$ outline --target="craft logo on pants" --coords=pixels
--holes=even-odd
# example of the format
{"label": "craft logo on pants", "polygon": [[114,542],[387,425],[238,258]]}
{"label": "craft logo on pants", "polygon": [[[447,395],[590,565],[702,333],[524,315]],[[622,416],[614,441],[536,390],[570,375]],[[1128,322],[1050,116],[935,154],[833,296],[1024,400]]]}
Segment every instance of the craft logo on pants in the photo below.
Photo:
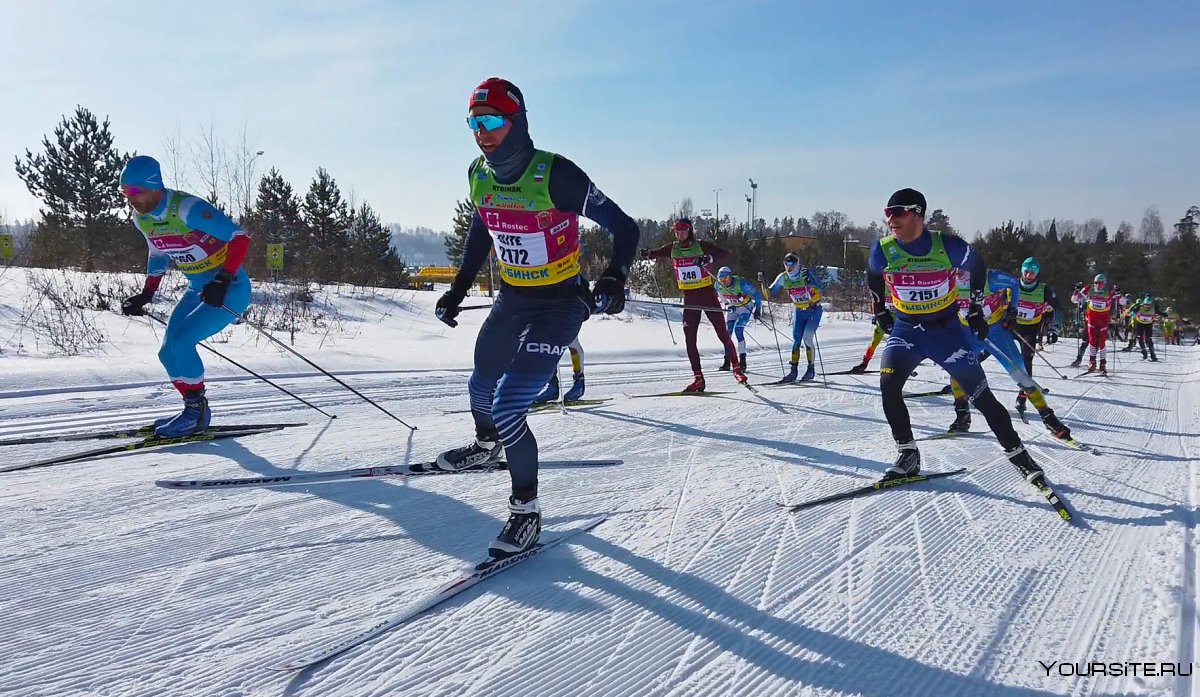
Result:
{"label": "craft logo on pants", "polygon": [[557,346],[546,343],[538,342],[528,342],[526,345],[526,351],[536,353],[543,353],[560,356],[564,354],[567,350],[567,346]]}

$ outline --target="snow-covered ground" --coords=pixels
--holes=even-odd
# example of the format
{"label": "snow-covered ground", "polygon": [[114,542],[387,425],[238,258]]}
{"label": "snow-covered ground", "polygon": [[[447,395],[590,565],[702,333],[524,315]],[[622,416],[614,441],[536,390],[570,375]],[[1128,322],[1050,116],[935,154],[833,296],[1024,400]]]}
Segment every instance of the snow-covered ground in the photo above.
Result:
{"label": "snow-covered ground", "polygon": [[[307,420],[308,426],[240,439],[0,475],[0,695],[185,695],[1041,695],[1194,694],[1190,677],[1063,677],[1061,664],[1196,661],[1196,470],[1200,447],[1200,350],[1161,346],[1157,365],[1121,355],[1113,377],[1063,381],[1036,367],[1056,411],[1101,457],[1065,447],[1035,423],[1016,426],[1077,515],[1067,525],[1017,476],[990,435],[923,443],[926,470],[969,467],[967,474],[792,514],[779,507],[874,480],[895,456],[872,377],[836,376],[825,385],[742,390],[716,368],[719,346],[706,327],[701,332],[710,389],[727,392],[712,398],[624,398],[680,388],[690,380],[678,324],[673,344],[660,314],[640,309],[630,321],[603,318],[584,324],[589,397],[614,399],[598,407],[530,417],[545,459],[617,458],[619,467],[542,470],[541,498],[548,535],[606,513],[604,524],[483,583],[408,623],[311,671],[279,674],[271,666],[389,616],[478,560],[503,522],[508,482],[504,473],[348,482],[287,488],[186,492],[156,488],[153,481],[318,471],[426,460],[472,435],[470,420],[465,392],[475,332],[485,313],[468,311],[453,331],[432,319],[433,292],[337,298],[347,333],[298,337],[297,348],[419,429],[414,434],[242,326],[216,348],[339,416],[332,421],[206,355],[215,423]],[[0,438],[142,423],[179,408],[155,358],[157,335],[148,323],[108,313],[99,320],[111,339],[102,355],[61,359],[6,346],[0,361]],[[829,317],[819,333],[826,369],[844,369],[857,362],[872,332],[868,322]],[[771,331],[755,325],[750,360],[754,382],[774,380],[780,372]],[[918,436],[940,433],[954,416],[947,397],[910,402]],[[12,336],[24,289],[21,273],[0,278],[0,339]],[[6,465],[70,451],[81,443],[4,448]],[[1013,384],[989,361],[989,376],[1002,402],[1014,401]],[[938,388],[942,371],[923,364],[911,390]],[[1074,343],[1064,341],[1045,354],[1058,367],[1073,359]]]}

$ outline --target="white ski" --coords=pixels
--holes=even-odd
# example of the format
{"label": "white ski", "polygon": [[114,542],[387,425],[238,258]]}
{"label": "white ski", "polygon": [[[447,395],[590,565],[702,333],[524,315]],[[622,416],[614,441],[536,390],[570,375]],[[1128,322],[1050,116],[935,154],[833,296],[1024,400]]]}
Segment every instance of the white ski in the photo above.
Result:
{"label": "white ski", "polygon": [[312,667],[382,635],[467,589],[578,534],[592,530],[608,517],[601,516],[590,520],[580,527],[564,532],[549,540],[542,541],[532,548],[522,553],[501,559],[489,559],[477,565],[474,570],[465,573],[414,603],[398,614],[380,621],[368,628],[350,637],[330,642],[325,646],[272,667],[272,670],[291,671]]}

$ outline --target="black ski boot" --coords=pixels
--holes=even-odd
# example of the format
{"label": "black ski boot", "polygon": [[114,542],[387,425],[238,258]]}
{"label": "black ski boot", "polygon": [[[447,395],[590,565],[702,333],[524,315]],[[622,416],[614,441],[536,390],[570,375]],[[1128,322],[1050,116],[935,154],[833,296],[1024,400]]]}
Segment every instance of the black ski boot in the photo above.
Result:
{"label": "black ski boot", "polygon": [[897,443],[899,453],[895,463],[885,471],[883,480],[898,479],[913,476],[919,474],[920,468],[920,454],[914,441],[910,441],[906,443]]}
{"label": "black ski boot", "polygon": [[739,359],[743,372],[747,369],[746,353],[739,353]]}
{"label": "black ski boot", "polygon": [[731,362],[730,357],[727,353],[724,358],[724,363],[717,369],[720,371],[727,372],[731,370]]}
{"label": "black ski boot", "polygon": [[1044,483],[1044,472],[1041,467],[1036,464],[1023,446],[1019,446],[1013,450],[1006,450],[1005,454],[1020,473],[1029,483],[1036,485],[1039,483]]}
{"label": "black ski boot", "polygon": [[971,423],[971,415],[969,402],[965,399],[955,401],[954,405],[956,416],[955,420],[948,429],[948,433],[964,433],[969,432]]}
{"label": "black ski boot", "polygon": [[494,558],[499,559],[515,555],[528,550],[538,543],[541,527],[541,514],[536,496],[527,501],[510,495],[509,502],[510,516],[499,535],[489,546],[489,554]]}
{"label": "black ski boot", "polygon": [[864,361],[850,369],[850,374],[863,374],[866,372],[868,364],[865,359]]}
{"label": "black ski boot", "polygon": [[1040,412],[1041,420],[1046,427],[1057,439],[1068,440],[1071,436],[1070,429],[1059,420],[1051,408],[1047,408],[1044,412]]}
{"label": "black ski boot", "polygon": [[1027,397],[1026,392],[1022,391],[1018,393],[1015,409],[1022,414],[1026,411],[1026,405]]}
{"label": "black ski boot", "polygon": [[439,469],[450,471],[460,471],[474,467],[491,465],[501,460],[503,456],[503,448],[498,432],[478,434],[475,441],[464,447],[454,449],[441,453],[436,460],[436,464]]}

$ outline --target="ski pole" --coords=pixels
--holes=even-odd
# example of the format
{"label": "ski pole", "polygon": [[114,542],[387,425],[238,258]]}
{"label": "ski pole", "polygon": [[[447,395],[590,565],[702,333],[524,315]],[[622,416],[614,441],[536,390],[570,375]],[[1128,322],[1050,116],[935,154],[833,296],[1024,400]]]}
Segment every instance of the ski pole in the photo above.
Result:
{"label": "ski pole", "polygon": [[1046,363],[1046,365],[1062,379],[1067,379],[1067,377],[1061,372],[1047,359],[1039,352],[1018,332],[1009,332],[1033,352]]}
{"label": "ski pole", "polygon": [[[336,419],[336,415],[331,414],[293,393],[287,389],[226,356],[201,341],[198,345],[213,354],[232,364],[247,373],[281,391],[305,405],[317,411],[330,419]],[[167,322],[158,315],[148,312],[144,315],[166,327]]]}
{"label": "ski pole", "polygon": [[410,425],[358,391],[275,337],[263,327],[254,323],[244,316],[237,313],[222,304],[222,309],[256,330],[268,339],[305,362],[395,420],[411,430],[417,430],[416,427]]}
{"label": "ski pole", "polygon": [[486,309],[490,309],[492,306],[492,304],[488,304],[484,305],[478,305],[462,307],[459,308],[459,311],[466,311]]}
{"label": "ski pole", "polygon": [[[677,346],[677,342],[675,339],[669,318],[667,314],[667,305],[663,300],[663,296],[656,272],[657,264],[651,266],[651,273],[658,299],[657,304],[661,306],[664,319],[668,327],[670,337],[673,344]],[[640,302],[638,301],[626,301],[629,302]]]}
{"label": "ski pole", "polygon": [[703,312],[708,312],[712,311],[723,312],[722,308],[712,306],[679,304],[650,301],[636,300],[627,300],[625,304],[651,305],[664,307],[664,313],[666,308],[670,308],[682,310],[697,310]]}
{"label": "ski pole", "polygon": [[823,358],[819,342],[819,340],[814,329],[814,339],[818,361],[819,362],[822,375],[825,386],[828,387],[828,381],[823,362]]}
{"label": "ski pole", "polygon": [[785,371],[782,355],[782,351],[779,342],[779,333],[775,326],[773,312],[770,306],[770,298],[765,287],[763,274],[760,270],[758,274],[758,279],[760,287],[760,291],[763,297],[763,302],[767,305],[768,315],[771,319],[770,327],[775,335],[777,347],[777,356],[780,363],[781,371]]}

